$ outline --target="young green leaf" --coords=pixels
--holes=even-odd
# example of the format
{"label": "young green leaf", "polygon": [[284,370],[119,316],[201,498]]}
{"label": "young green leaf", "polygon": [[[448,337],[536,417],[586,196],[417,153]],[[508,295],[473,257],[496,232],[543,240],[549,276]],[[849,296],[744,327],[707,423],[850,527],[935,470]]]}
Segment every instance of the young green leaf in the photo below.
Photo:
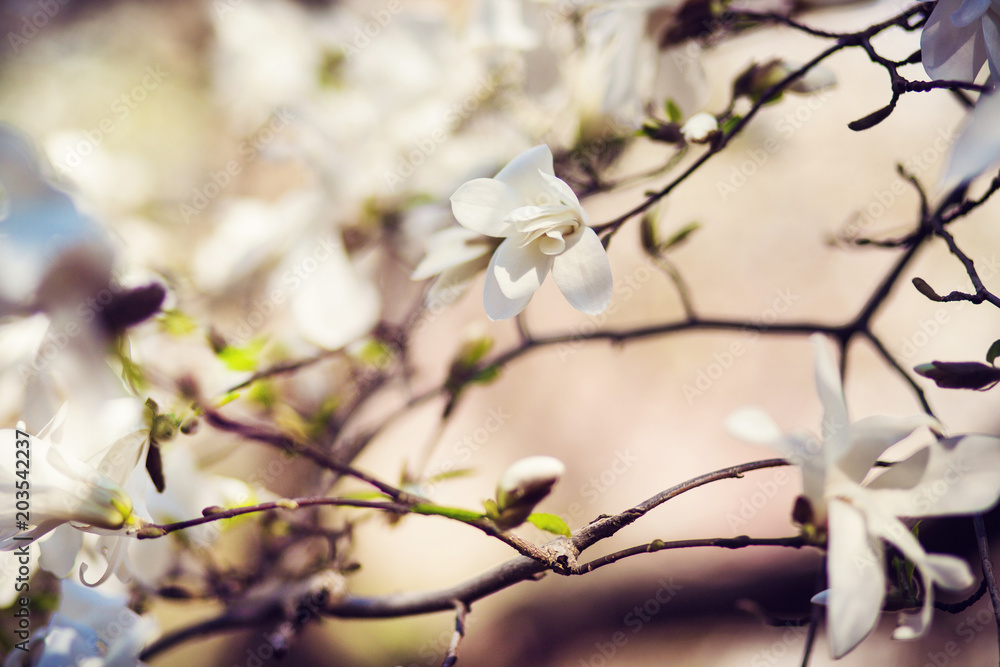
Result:
{"label": "young green leaf", "polygon": [[988,350],[986,357],[988,363],[993,364],[995,360],[1000,354],[1000,338],[992,343]]}
{"label": "young green leaf", "polygon": [[572,535],[571,531],[565,521],[557,515],[545,513],[533,513],[527,517],[527,521],[539,528],[545,531],[562,536],[569,537]]}

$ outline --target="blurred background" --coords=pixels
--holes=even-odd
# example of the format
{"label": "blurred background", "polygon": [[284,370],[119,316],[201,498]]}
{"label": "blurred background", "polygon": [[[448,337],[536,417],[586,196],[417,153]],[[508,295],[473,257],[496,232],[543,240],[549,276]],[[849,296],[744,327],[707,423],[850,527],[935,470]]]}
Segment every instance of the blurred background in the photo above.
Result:
{"label": "blurred background", "polygon": [[[714,44],[685,43],[657,57],[662,71],[646,75],[643,51],[624,65],[600,48],[623,50],[625,22],[585,33],[593,50],[573,41],[576,3],[376,2],[27,0],[0,8],[0,119],[29,135],[49,163],[47,171],[84,212],[112,231],[127,271],[161,277],[170,287],[169,303],[211,334],[232,341],[265,340],[274,359],[293,359],[357,340],[374,321],[400,322],[426,286],[408,281],[430,232],[451,223],[447,197],[469,178],[491,175],[519,151],[543,141],[569,154],[605,136],[616,145],[634,132],[662,84],[686,115],[724,110],[734,78],[754,61],[805,62],[827,44],[789,29],[757,29]],[[845,126],[887,103],[888,76],[857,49],[827,60],[836,86],[769,105],[734,143],[669,196],[656,214],[666,235],[696,221],[700,229],[671,254],[700,315],[760,321],[763,334],[699,331],[620,344],[581,341],[540,348],[513,362],[489,385],[472,387],[441,429],[442,399],[426,402],[394,421],[357,457],[357,465],[394,482],[433,445],[424,473],[471,467],[471,475],[423,487],[439,503],[477,508],[510,462],[533,453],[559,457],[569,470],[540,510],[562,515],[574,530],[704,472],[773,455],[728,436],[722,420],[748,404],[766,409],[784,429],[817,429],[822,411],[813,386],[812,352],[805,337],[767,335],[774,321],[846,322],[858,311],[893,262],[897,252],[835,242],[849,227],[875,239],[902,236],[917,222],[919,197],[895,170],[902,163],[931,193],[965,112],[946,92],[907,96],[888,120],[863,133]],[[630,559],[582,577],[525,582],[473,604],[459,665],[798,665],[806,630],[768,627],[746,609],[748,600],[782,619],[807,616],[822,560],[814,550],[757,549],[668,551]],[[352,594],[373,595],[451,587],[511,557],[509,548],[467,527],[433,517],[408,517],[393,525],[375,515],[354,525],[350,558],[364,566],[346,580]],[[969,287],[959,264],[934,242],[911,265],[877,318],[876,332],[906,368],[932,360],[977,360],[998,335],[999,314],[987,307],[929,302],[908,281],[920,275],[940,293]],[[794,535],[789,513],[800,484],[794,471],[773,468],[707,486],[673,500],[586,554],[589,558],[654,539]],[[608,249],[617,286],[611,313],[593,319],[574,311],[548,282],[526,310],[526,324],[536,336],[630,328],[680,319],[683,306],[668,277],[645,258],[633,220]],[[437,665],[452,638],[453,614],[381,621],[326,619],[308,626],[285,663],[301,665]],[[364,407],[355,432],[380,423],[409,397],[440,383],[463,340],[489,335],[498,351],[518,344],[514,324],[485,319],[479,277],[455,302],[428,309],[409,342],[410,382]],[[987,599],[957,615],[937,614],[930,634],[913,643],[890,642],[894,615],[840,664],[982,665],[996,660],[997,641]],[[132,339],[137,359],[164,378],[193,373],[209,397],[247,376],[216,367],[204,335],[170,340],[149,324]],[[852,417],[916,414],[921,408],[912,391],[862,342],[851,347],[845,390]],[[271,662],[261,630],[248,630],[189,641],[153,659],[153,665],[259,665]],[[998,431],[996,392],[945,391],[919,379],[948,433]],[[206,468],[245,480],[268,455],[205,428],[190,440]],[[994,201],[958,223],[952,231],[994,286],[1000,242]],[[326,233],[341,239],[350,268],[320,269],[271,314],[261,301],[314,251]],[[806,9],[800,20],[827,30],[858,30],[908,4],[893,0]],[[584,199],[592,224],[612,220],[677,171]],[[976,558],[971,520],[928,522],[920,533],[928,549]],[[665,164],[674,148],[640,138],[628,141],[608,174],[622,178]],[[320,405],[330,384],[349,379],[334,361],[307,369],[286,388],[296,405]],[[166,631],[219,612],[214,602],[158,601],[149,609]],[[918,48],[918,36],[891,30],[876,44],[900,59]],[[4,420],[15,422],[28,400],[11,383],[2,395]],[[303,473],[296,467],[267,482],[273,494],[289,494]],[[249,548],[236,534],[221,543],[218,559],[236,559]],[[622,95],[625,75],[658,80]],[[821,627],[812,665],[830,664]],[[528,526],[517,531],[536,543],[547,535]]]}

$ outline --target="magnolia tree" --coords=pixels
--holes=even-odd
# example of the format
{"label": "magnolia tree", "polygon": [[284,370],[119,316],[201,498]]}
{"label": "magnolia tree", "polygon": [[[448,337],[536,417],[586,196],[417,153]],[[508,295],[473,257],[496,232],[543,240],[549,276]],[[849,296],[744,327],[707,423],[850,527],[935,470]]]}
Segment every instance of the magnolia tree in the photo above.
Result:
{"label": "magnolia tree", "polygon": [[[1000,379],[1000,343],[984,332],[935,325],[934,333],[958,339],[967,356],[944,360],[896,351],[873,324],[906,297],[989,310],[1000,305],[961,231],[1000,187],[1000,98],[990,95],[1000,59],[1000,6],[989,0],[862,3],[810,0],[620,2],[484,0],[460,8],[390,1],[383,6],[217,0],[184,9],[178,23],[203,36],[194,54],[143,67],[93,129],[80,129],[43,111],[78,104],[56,88],[29,114],[11,104],[0,134],[0,175],[5,205],[0,231],[0,389],[3,400],[0,601],[8,665],[129,665],[156,662],[206,639],[252,628],[266,640],[239,660],[256,665],[295,650],[304,630],[344,619],[382,619],[448,612],[457,618],[445,641],[405,660],[454,665],[480,600],[513,596],[543,575],[586,589],[598,569],[626,570],[654,558],[668,571],[673,550],[789,551],[816,555],[810,606],[796,614],[745,600],[741,607],[764,638],[781,628],[803,628],[781,651],[787,664],[848,657],[889,614],[893,640],[914,641],[990,593],[986,616],[1000,626],[1000,601],[984,516],[1000,499],[1000,437],[952,431],[930,398],[990,390]],[[717,428],[772,455],[685,478],[663,465],[652,488],[631,487],[627,506],[596,505],[580,522],[548,504],[560,481],[585,462],[552,445],[553,425],[535,424],[521,445],[525,457],[483,458],[479,436],[462,451],[468,466],[434,464],[448,422],[477,407],[468,397],[492,391],[528,355],[559,354],[569,384],[577,348],[748,330],[781,346],[809,339],[821,422],[811,425],[750,406],[719,413]],[[801,140],[789,125],[761,126],[768,108],[838,95],[832,63],[852,53],[883,78],[880,97],[852,99],[857,117],[836,127],[837,143],[901,133],[916,142],[931,140],[898,109],[942,98],[967,116],[935,173],[899,166],[900,180],[918,203],[905,229],[891,235],[863,218],[837,231],[833,254],[874,247],[886,269],[863,288],[860,310],[816,321],[707,316],[693,305],[713,292],[753,289],[736,275],[703,285],[687,279],[677,250],[697,247],[711,221],[674,226],[664,208],[687,197],[728,199],[739,188],[765,184],[777,143]],[[796,494],[765,507],[785,527],[781,535],[692,536],[606,546],[609,539],[679,496],[710,495],[716,482],[787,466],[795,470]],[[413,536],[434,522],[452,522],[469,541],[488,539],[510,552],[491,568],[435,590],[410,580],[405,591],[366,595],[354,586],[374,526],[389,541],[405,527],[412,531],[380,559],[400,566],[431,545]],[[216,129],[179,128],[211,146],[212,163],[179,161],[179,184],[157,169],[176,158],[165,141],[154,165],[128,151],[144,139],[127,129],[158,97],[208,99]],[[73,36],[94,49],[119,23],[63,15],[61,4],[11,18],[6,57],[12,71],[31,73]],[[893,390],[913,403],[908,415],[878,416],[855,400],[849,417],[843,376],[861,341],[891,376]],[[632,246],[663,279],[642,286],[678,303],[677,313],[647,312],[641,324],[617,324],[613,312],[638,286],[610,249]],[[756,34],[756,47],[790,35],[809,38],[813,56],[795,63],[769,50],[741,60],[735,76],[711,77],[711,54]],[[967,284],[947,293],[909,271],[922,248],[944,243]],[[530,322],[548,280],[587,320],[540,333]],[[942,516],[975,534],[977,553],[929,547],[920,527]],[[628,420],[650,406],[577,402],[570,412],[589,429]],[[747,168],[705,192],[695,175],[735,153]],[[628,636],[620,631],[581,664],[625,664]],[[477,324],[456,346],[447,334],[449,309],[475,306]],[[472,470],[480,498],[461,504],[441,499]],[[757,395],[813,391],[776,374]],[[824,164],[830,183],[856,172],[867,156],[856,152],[857,163]],[[936,666],[961,659],[954,640],[926,653]],[[404,421],[406,447],[396,451],[381,446]],[[503,409],[481,415],[491,433],[505,425]],[[731,214],[751,223],[770,214],[742,209],[733,200]],[[682,386],[687,400],[706,391],[701,381]],[[166,622],[164,608],[199,609]],[[671,365],[651,356],[646,363],[665,376]],[[184,76],[201,87],[166,90]]]}

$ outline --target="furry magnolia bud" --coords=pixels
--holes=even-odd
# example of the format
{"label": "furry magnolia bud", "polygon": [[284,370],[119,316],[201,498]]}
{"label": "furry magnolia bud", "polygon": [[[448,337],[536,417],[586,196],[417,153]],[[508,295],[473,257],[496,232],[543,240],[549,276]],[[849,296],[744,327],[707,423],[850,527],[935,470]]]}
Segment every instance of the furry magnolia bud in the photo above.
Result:
{"label": "furry magnolia bud", "polygon": [[547,456],[535,456],[522,459],[511,465],[504,473],[498,482],[496,495],[497,513],[496,524],[504,529],[512,528],[524,522],[539,502],[546,497],[565,470],[564,464],[557,459]]}

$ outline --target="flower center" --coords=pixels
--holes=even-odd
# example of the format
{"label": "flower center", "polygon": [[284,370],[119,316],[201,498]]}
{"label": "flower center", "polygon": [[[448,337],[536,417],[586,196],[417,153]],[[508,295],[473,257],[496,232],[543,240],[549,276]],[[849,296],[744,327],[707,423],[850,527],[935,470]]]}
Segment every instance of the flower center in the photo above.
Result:
{"label": "flower center", "polygon": [[538,240],[539,251],[547,255],[558,255],[564,251],[566,245],[565,238],[578,230],[582,223],[575,210],[564,204],[535,206],[523,206],[512,211],[505,220],[511,223],[521,237],[519,244],[522,248]]}

